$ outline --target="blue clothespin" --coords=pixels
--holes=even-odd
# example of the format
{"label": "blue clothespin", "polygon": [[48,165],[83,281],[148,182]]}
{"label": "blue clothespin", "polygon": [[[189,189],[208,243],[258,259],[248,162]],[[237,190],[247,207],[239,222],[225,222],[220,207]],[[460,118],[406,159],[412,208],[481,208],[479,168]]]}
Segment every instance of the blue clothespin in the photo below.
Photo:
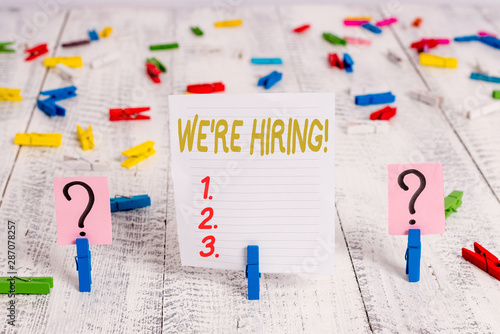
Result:
{"label": "blue clothespin", "polygon": [[466,36],[456,37],[455,36],[454,41],[459,42],[463,42],[474,41],[479,40],[479,36],[475,35],[469,35],[471,36]]}
{"label": "blue clothespin", "polygon": [[258,84],[258,86],[264,86],[265,89],[269,89],[278,82],[282,79],[282,73],[275,71],[274,71],[270,73],[270,74],[259,79]]}
{"label": "blue clothespin", "polygon": [[138,196],[126,197],[121,196],[119,197],[111,198],[110,201],[111,208],[111,212],[122,211],[140,208],[146,207],[151,205],[151,198],[147,195],[136,195]]}
{"label": "blue clothespin", "polygon": [[91,292],[91,253],[89,249],[89,242],[87,238],[76,238],[77,255],[75,258],[79,280],[79,292]]}
{"label": "blue clothespin", "polygon": [[49,116],[65,116],[65,108],[61,107],[55,103],[51,98],[44,100],[38,100],[37,103],[38,108]]}
{"label": "blue clothespin", "polygon": [[471,79],[483,81],[496,83],[500,83],[500,77],[488,76],[480,73],[472,72],[470,76]]}
{"label": "blue clothespin", "polygon": [[492,36],[481,36],[477,38],[482,43],[497,49],[500,49],[500,39],[496,38]]}
{"label": "blue clothespin", "polygon": [[353,72],[353,68],[352,67],[354,63],[352,59],[349,54],[345,53],[344,54],[343,59],[343,63],[345,71],[349,73],[351,73]]}
{"label": "blue clothespin", "polygon": [[248,280],[248,300],[260,300],[260,280],[259,282],[261,276],[259,272],[259,246],[255,245],[247,245],[247,254],[246,277]]}
{"label": "blue clothespin", "polygon": [[70,87],[66,87],[47,91],[40,92],[40,95],[43,95],[48,96],[55,101],[58,101],[74,97],[78,96],[77,95],[76,93],[77,87],[73,86],[68,86]]}
{"label": "blue clothespin", "polygon": [[390,92],[384,92],[386,93],[371,94],[361,95],[355,96],[355,104],[363,106],[377,104],[384,104],[393,103],[395,100],[395,96]]}
{"label": "blue clothespin", "polygon": [[94,30],[90,30],[88,31],[89,37],[91,41],[95,41],[99,40],[99,38],[98,34],[95,29]]}
{"label": "blue clothespin", "polygon": [[37,100],[37,107],[49,116],[65,116],[65,108],[58,106],[55,102],[77,96],[76,91],[77,87],[73,86],[62,88],[46,91],[40,92],[40,95],[48,96],[48,98],[44,100]]}
{"label": "blue clothespin", "polygon": [[262,65],[263,64],[282,64],[282,59],[280,58],[251,58],[251,63],[256,64]]}
{"label": "blue clothespin", "polygon": [[406,273],[408,276],[410,282],[418,282],[420,279],[420,268],[421,250],[421,246],[420,237],[421,233],[420,229],[409,229],[408,236],[408,244],[405,256],[406,262]]}
{"label": "blue clothespin", "polygon": [[364,28],[376,34],[378,34],[382,33],[382,30],[380,28],[369,23],[365,23],[361,25]]}

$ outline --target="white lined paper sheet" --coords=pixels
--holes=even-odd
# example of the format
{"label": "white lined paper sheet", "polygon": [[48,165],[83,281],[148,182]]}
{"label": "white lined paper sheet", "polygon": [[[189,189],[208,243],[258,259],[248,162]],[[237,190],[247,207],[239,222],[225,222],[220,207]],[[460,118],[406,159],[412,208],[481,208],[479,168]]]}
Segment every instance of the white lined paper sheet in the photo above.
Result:
{"label": "white lined paper sheet", "polygon": [[247,245],[259,245],[259,267],[262,273],[333,273],[335,208],[334,201],[334,94],[326,93],[316,94],[305,93],[301,94],[260,94],[238,95],[218,94],[169,96],[170,131],[175,203],[182,265],[188,266],[206,267],[222,269],[245,270]]}

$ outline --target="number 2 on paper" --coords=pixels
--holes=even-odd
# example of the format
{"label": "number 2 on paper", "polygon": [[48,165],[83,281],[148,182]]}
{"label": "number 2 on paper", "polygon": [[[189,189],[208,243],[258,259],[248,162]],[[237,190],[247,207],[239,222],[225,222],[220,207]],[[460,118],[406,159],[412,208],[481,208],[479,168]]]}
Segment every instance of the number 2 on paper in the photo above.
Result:
{"label": "number 2 on paper", "polygon": [[[209,242],[204,246],[210,250],[206,253],[202,251],[200,251],[200,255],[203,257],[208,257],[212,255],[214,253],[215,249],[214,245],[215,241],[215,237],[210,235],[211,236],[206,236],[202,241],[202,243]],[[220,255],[216,254],[215,256],[216,258]]]}
{"label": "number 2 on paper", "polygon": [[[210,225],[206,225],[206,223],[210,221],[212,218],[214,214],[213,208],[209,207],[206,207],[208,208],[204,208],[201,212],[201,215],[204,216],[206,212],[209,212],[209,214],[200,224],[198,228],[201,229],[212,229],[212,226]],[[217,225],[214,225],[213,228],[217,228]]]}

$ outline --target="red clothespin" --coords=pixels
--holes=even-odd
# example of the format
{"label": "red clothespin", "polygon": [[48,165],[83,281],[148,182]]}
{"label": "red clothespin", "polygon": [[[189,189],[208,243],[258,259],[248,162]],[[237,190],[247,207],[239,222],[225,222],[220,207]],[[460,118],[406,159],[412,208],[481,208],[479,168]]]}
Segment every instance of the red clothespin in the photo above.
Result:
{"label": "red clothespin", "polygon": [[149,120],[151,116],[141,115],[140,114],[140,113],[151,110],[150,109],[150,107],[142,107],[138,108],[131,108],[119,109],[121,108],[114,109],[110,109],[109,112],[110,117],[109,120],[112,121],[120,121],[125,120],[123,121],[142,120]]}
{"label": "red clothespin", "polygon": [[300,33],[310,28],[310,25],[309,24],[305,24],[305,25],[300,26],[294,29],[293,28],[293,32],[298,33]]}
{"label": "red clothespin", "polygon": [[497,279],[500,280],[500,262],[497,257],[496,257],[475,241],[474,246],[474,252],[471,251],[465,248],[462,248],[462,257]]}
{"label": "red clothespin", "polygon": [[154,83],[161,83],[161,81],[159,77],[159,74],[162,73],[160,69],[157,68],[154,64],[150,63],[146,63],[146,71]]}
{"label": "red clothespin", "polygon": [[337,67],[340,69],[344,69],[344,65],[336,53],[329,53],[328,56],[328,60],[330,64],[331,67]]}
{"label": "red clothespin", "polygon": [[47,44],[41,44],[39,45],[29,49],[26,49],[25,52],[31,54],[24,60],[26,61],[30,61],[35,59],[44,54],[48,53],[48,51]]}
{"label": "red clothespin", "polygon": [[209,84],[200,84],[188,85],[187,88],[187,92],[199,94],[205,94],[223,91],[225,90],[225,85],[221,82],[215,82],[217,83]]}
{"label": "red clothespin", "polygon": [[415,42],[411,44],[411,48],[416,48],[419,53],[429,51],[427,50],[435,47],[441,43],[437,40],[433,39],[422,39],[421,41]]}
{"label": "red clothespin", "polygon": [[370,120],[389,120],[396,115],[397,108],[391,108],[390,106],[386,106],[386,107],[374,112],[370,115]]}

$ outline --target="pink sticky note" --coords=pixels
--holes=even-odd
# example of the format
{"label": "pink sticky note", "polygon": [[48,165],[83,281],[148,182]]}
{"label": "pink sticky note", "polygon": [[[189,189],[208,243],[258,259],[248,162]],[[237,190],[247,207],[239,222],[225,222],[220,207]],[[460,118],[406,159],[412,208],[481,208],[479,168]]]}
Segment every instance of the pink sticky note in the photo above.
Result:
{"label": "pink sticky note", "polygon": [[[107,178],[105,177],[53,177],[58,239],[58,245],[76,244],[76,238],[88,238],[90,244],[112,244],[112,235],[110,201]],[[85,217],[85,212],[87,208],[91,209]]]}
{"label": "pink sticky note", "polygon": [[[415,229],[420,229],[422,234],[439,234],[445,232],[444,194],[442,164],[438,163],[419,163],[415,164],[396,164],[388,165],[389,205],[389,234],[394,235],[407,235],[410,228]],[[402,189],[407,186],[407,190]],[[417,192],[422,188],[420,193]],[[412,204],[412,197],[414,201]]]}

